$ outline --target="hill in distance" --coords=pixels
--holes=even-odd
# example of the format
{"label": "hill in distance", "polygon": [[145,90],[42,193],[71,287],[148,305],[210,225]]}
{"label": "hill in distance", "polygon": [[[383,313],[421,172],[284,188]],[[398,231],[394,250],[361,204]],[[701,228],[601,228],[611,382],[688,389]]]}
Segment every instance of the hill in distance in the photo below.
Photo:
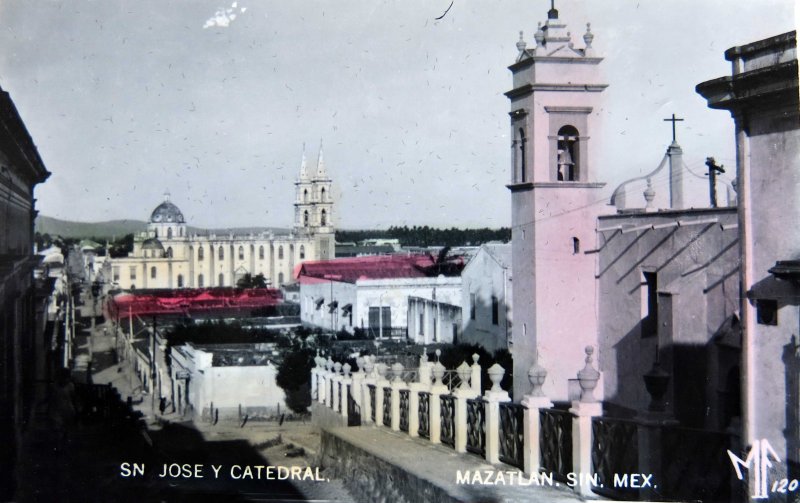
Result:
{"label": "hill in distance", "polygon": [[[63,220],[43,215],[38,215],[35,221],[35,231],[41,234],[57,235],[66,238],[85,238],[92,237],[112,239],[122,237],[127,234],[135,234],[145,231],[147,227],[147,222],[138,220],[115,220],[100,222],[80,222]],[[204,234],[213,233],[219,235],[233,233],[238,235],[271,231],[277,233],[287,233],[289,229],[269,227],[242,227],[218,229],[205,229],[191,226],[187,226],[188,234]]]}

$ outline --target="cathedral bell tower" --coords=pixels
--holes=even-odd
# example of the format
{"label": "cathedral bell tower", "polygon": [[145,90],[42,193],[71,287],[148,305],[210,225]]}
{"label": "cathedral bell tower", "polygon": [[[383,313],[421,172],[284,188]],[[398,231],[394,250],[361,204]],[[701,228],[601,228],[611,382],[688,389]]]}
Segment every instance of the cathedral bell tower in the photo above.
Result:
{"label": "cathedral bell tower", "polygon": [[299,178],[295,183],[296,188],[295,211],[295,222],[294,231],[301,235],[310,235],[314,237],[319,259],[333,259],[335,254],[334,249],[333,200],[331,192],[332,181],[328,175],[324,163],[322,145],[320,147],[316,169],[310,174],[304,150],[302,158]]}
{"label": "cathedral bell tower", "polygon": [[594,248],[597,217],[604,206],[600,191],[605,184],[597,182],[599,168],[594,161],[591,139],[596,134],[602,91],[606,88],[598,68],[603,59],[595,55],[592,46],[594,35],[587,23],[583,49],[576,46],[552,4],[544,24],[540,23],[534,35],[534,46],[529,49],[521,31],[516,62],[509,67],[513,76],[513,88],[504,94],[510,99],[511,167],[512,230],[514,322],[510,344],[514,359],[514,396],[521,396],[531,391],[526,376],[536,362],[548,372],[543,391],[553,400],[568,400],[569,381],[583,364],[585,345],[597,345],[595,255],[586,252]]}

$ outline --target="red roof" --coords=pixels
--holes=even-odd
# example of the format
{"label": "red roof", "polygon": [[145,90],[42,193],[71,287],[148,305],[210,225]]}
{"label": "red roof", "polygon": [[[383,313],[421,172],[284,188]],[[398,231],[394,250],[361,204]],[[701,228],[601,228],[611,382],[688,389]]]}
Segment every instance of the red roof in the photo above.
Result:
{"label": "red roof", "polygon": [[387,256],[372,256],[344,258],[322,261],[305,261],[296,269],[295,276],[301,283],[309,283],[332,280],[341,282],[354,283],[360,279],[380,279],[417,278],[430,276],[428,271],[435,264],[435,259],[428,255],[391,255]]}
{"label": "red roof", "polygon": [[201,289],[153,290],[118,294],[109,300],[106,307],[110,315],[125,318],[131,315],[174,314],[192,312],[212,312],[216,310],[236,308],[249,309],[254,309],[278,305],[282,302],[282,295],[279,289],[206,288]]}

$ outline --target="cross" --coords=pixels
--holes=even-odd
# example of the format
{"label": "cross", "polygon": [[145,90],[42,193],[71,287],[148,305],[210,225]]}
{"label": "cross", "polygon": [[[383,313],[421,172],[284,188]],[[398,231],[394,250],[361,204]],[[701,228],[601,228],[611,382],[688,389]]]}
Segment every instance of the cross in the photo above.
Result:
{"label": "cross", "polygon": [[676,141],[676,122],[680,121],[684,121],[684,119],[682,118],[676,118],[675,114],[673,113],[671,118],[663,119],[663,120],[668,122],[672,122],[672,142],[675,143]]}

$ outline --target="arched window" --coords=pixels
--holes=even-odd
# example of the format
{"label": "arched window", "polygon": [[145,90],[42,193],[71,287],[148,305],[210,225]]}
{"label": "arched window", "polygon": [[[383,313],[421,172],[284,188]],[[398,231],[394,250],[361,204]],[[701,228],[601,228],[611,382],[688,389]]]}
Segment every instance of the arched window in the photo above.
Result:
{"label": "arched window", "polygon": [[304,191],[303,198],[303,202],[306,203],[308,202],[308,191],[306,188]]}
{"label": "arched window", "polygon": [[183,235],[184,231],[182,227],[180,227],[179,230],[179,236],[182,237],[183,237]]}
{"label": "arched window", "polygon": [[182,274],[178,274],[177,279],[177,286],[178,288],[182,288],[184,285],[184,281],[183,276]]}
{"label": "arched window", "polygon": [[557,180],[562,181],[575,181],[579,180],[579,135],[578,131],[574,126],[566,125],[559,129],[557,139]]}
{"label": "arched window", "polygon": [[155,236],[157,239],[158,235],[158,230],[157,228],[153,230],[154,234],[154,238]]}
{"label": "arched window", "polygon": [[259,247],[259,259],[264,259],[265,257],[264,253],[264,249],[263,245]]}
{"label": "arched window", "polygon": [[282,286],[284,281],[284,273],[280,272],[278,278],[278,286]]}
{"label": "arched window", "polygon": [[218,276],[218,286],[224,286],[224,274],[222,273],[221,272]]}
{"label": "arched window", "polygon": [[322,226],[326,226],[326,210],[322,209],[324,210],[321,210],[320,219],[320,225]]}
{"label": "arched window", "polygon": [[173,237],[173,231],[171,227],[167,229],[167,238],[170,239]]}
{"label": "arched window", "polygon": [[243,246],[239,246],[238,251],[238,256],[239,260],[244,260],[244,250]]}
{"label": "arched window", "polygon": [[172,258],[173,256],[173,251],[171,247],[168,247],[166,251],[166,255],[164,255],[168,258]]}
{"label": "arched window", "polygon": [[320,192],[320,201],[324,202],[326,199],[326,192],[324,187],[323,187]]}
{"label": "arched window", "polygon": [[308,227],[309,225],[309,213],[306,209],[306,211],[304,211],[304,227]]}
{"label": "arched window", "polygon": [[198,277],[198,286],[199,288],[203,288],[204,286],[204,276],[203,274],[199,274]]}
{"label": "arched window", "polygon": [[579,238],[575,237],[572,238],[573,246],[573,254],[578,254],[580,251],[580,242]]}
{"label": "arched window", "polygon": [[520,128],[518,132],[518,138],[517,138],[519,150],[519,158],[518,162],[519,176],[520,176],[519,181],[523,183],[527,182],[526,152],[526,144],[527,140],[526,138],[524,129]]}
{"label": "arched window", "polygon": [[305,250],[304,245],[301,245],[299,251],[299,258],[302,259],[300,260],[305,259]]}
{"label": "arched window", "polygon": [[202,246],[198,248],[198,260],[200,261],[204,260],[204,249]]}
{"label": "arched window", "polygon": [[219,246],[218,251],[218,258],[219,260],[223,260],[224,258],[224,248],[223,246]]}
{"label": "arched window", "polygon": [[279,246],[278,251],[278,259],[283,259],[284,257],[283,246]]}
{"label": "arched window", "polygon": [[156,279],[157,274],[157,270],[155,266],[152,266],[150,270],[150,275],[151,279]]}

